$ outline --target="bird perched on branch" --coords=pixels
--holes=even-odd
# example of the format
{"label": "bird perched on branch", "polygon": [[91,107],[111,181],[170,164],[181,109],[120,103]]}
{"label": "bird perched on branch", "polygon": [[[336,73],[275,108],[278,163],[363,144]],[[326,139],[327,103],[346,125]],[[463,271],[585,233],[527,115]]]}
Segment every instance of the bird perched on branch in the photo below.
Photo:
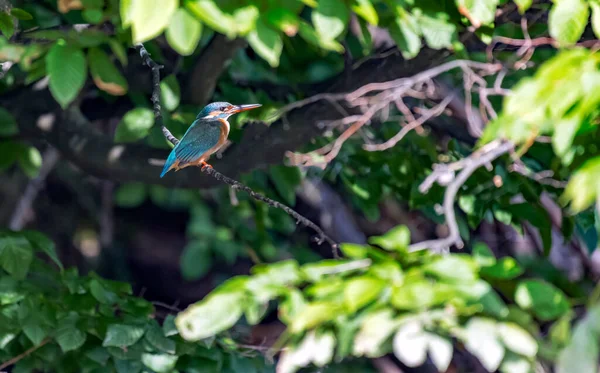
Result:
{"label": "bird perched on branch", "polygon": [[167,159],[160,177],[162,178],[166,173],[173,169],[178,170],[190,166],[212,167],[206,162],[213,153],[214,153],[225,144],[230,130],[230,125],[227,119],[232,115],[244,111],[260,107],[261,104],[235,105],[225,102],[215,102],[208,105],[197,115],[196,119],[192,124],[176,146],[172,150]]}

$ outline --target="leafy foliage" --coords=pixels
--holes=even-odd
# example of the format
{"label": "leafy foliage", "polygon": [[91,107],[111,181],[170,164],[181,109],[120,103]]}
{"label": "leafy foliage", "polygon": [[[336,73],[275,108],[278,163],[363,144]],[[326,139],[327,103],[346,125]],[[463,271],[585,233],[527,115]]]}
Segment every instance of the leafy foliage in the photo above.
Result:
{"label": "leafy foliage", "polygon": [[[130,284],[106,280],[93,273],[83,277],[73,268],[62,271],[62,265],[58,260],[51,240],[37,232],[18,233],[5,231],[0,234],[0,318],[2,322],[0,328],[0,360],[4,361],[32,347],[37,347],[34,352],[18,362],[15,369],[19,371],[50,370],[58,372],[83,371],[99,371],[138,372],[145,368],[157,372],[167,372],[177,369],[185,370],[194,366],[207,365],[225,371],[241,366],[254,369],[264,368],[264,359],[257,357],[244,358],[233,355],[237,347],[215,340],[199,345],[185,342],[174,329],[169,327],[170,316],[164,319],[153,304],[133,295]],[[60,273],[50,266],[36,252],[45,253],[60,269]],[[156,322],[157,316],[162,322],[162,326]]]}
{"label": "leafy foliage", "polygon": [[[579,42],[584,35],[600,35],[600,6],[597,0],[562,0],[542,5],[548,8],[548,24],[525,33],[519,24],[500,20],[498,8],[511,2],[495,0],[394,1],[380,0],[231,1],[61,0],[0,9],[0,61],[4,62],[0,90],[5,95],[18,94],[20,88],[46,85],[65,116],[81,114],[80,102],[89,96],[128,106],[114,123],[115,158],[124,146],[168,147],[131,66],[129,49],[142,41],[157,62],[166,65],[159,88],[164,123],[180,138],[199,110],[187,94],[194,89],[182,81],[215,34],[247,40],[250,51],[235,52],[218,81],[214,99],[236,102],[262,102],[263,108],[232,119],[231,140],[240,140],[245,122],[272,119],[271,114],[287,102],[303,98],[302,87],[345,73],[349,56],[361,63],[378,55],[370,28],[381,27],[407,61],[428,48],[449,54],[451,59],[484,60],[480,54],[470,51],[465,32],[486,44],[499,37],[507,41],[549,36],[559,51],[540,50],[517,57],[537,68],[508,72],[504,81],[511,91],[503,101],[489,99],[498,116],[487,124],[478,148],[502,139],[517,144],[510,161],[521,161],[531,174],[514,173],[506,158],[475,171],[456,193],[456,219],[467,252],[443,256],[411,251],[411,230],[402,224],[367,240],[368,244],[342,244],[343,260],[328,260],[288,238],[297,227],[291,217],[242,195],[220,190],[202,194],[134,181],[116,186],[114,204],[129,212],[152,205],[170,213],[186,213],[186,242],[178,259],[184,281],[224,277],[217,268],[233,266],[239,259],[256,262],[250,275],[229,278],[203,299],[176,315],[134,295],[130,285],[63,268],[51,239],[36,231],[0,233],[0,362],[32,350],[14,367],[19,373],[48,368],[58,372],[153,371],[269,371],[276,369],[254,353],[251,357],[235,340],[238,328],[256,325],[275,314],[287,328],[275,345],[279,372],[292,372],[301,369],[334,369],[346,362],[367,372],[363,360],[392,354],[407,367],[418,367],[429,359],[440,372],[447,371],[462,346],[489,371],[530,372],[541,362],[556,362],[558,372],[598,372],[598,289],[593,291],[582,319],[579,311],[590,290],[590,283],[573,283],[549,265],[548,258],[498,257],[474,236],[483,222],[498,221],[520,232],[535,229],[545,256],[558,244],[557,223],[540,200],[541,195],[556,197],[571,210],[559,225],[566,241],[576,236],[590,253],[598,248],[599,217],[593,206],[599,199],[598,109],[600,102],[599,53]],[[463,162],[474,150],[455,138],[440,146],[438,138],[412,133],[386,152],[368,152],[356,138],[350,138],[324,172],[279,165],[244,175],[242,181],[256,191],[292,206],[297,205],[297,189],[307,177],[316,177],[336,187],[366,222],[378,222],[384,204],[395,199],[439,225],[444,186],[435,185],[425,194],[418,189],[439,163]],[[0,171],[18,169],[30,179],[39,176],[43,155],[21,132],[23,109],[0,108]],[[397,133],[401,106],[398,101],[387,117],[361,130],[365,139],[386,141]],[[568,183],[565,190],[537,183],[536,174],[545,170]],[[540,7],[531,0],[514,0],[519,12],[527,17]],[[493,56],[508,67],[515,54],[497,53]],[[322,146],[339,133],[334,129],[314,142]],[[468,84],[450,73],[442,77],[459,85]],[[548,135],[551,143],[535,142]],[[255,92],[244,88],[256,83]],[[91,27],[74,28],[84,22]]]}

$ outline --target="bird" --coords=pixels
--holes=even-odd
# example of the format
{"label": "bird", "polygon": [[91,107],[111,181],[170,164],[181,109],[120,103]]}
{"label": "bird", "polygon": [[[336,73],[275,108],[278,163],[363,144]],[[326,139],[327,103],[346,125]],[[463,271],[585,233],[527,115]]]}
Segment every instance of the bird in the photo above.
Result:
{"label": "bird", "polygon": [[206,162],[210,156],[219,150],[225,143],[229,134],[230,129],[230,125],[227,119],[232,115],[240,112],[257,108],[263,105],[257,104],[234,105],[227,102],[213,102],[204,107],[199,113],[178,144],[173,148],[166,161],[160,177],[164,177],[166,173],[173,169],[177,171],[186,167],[192,166],[213,167]]}

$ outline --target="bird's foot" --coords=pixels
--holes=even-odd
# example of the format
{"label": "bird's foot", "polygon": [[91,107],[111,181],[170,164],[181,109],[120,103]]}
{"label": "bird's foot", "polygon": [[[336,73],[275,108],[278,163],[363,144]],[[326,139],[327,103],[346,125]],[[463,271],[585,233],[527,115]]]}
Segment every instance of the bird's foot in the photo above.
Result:
{"label": "bird's foot", "polygon": [[201,171],[204,171],[208,168],[212,169],[213,167],[209,164],[203,161],[202,163],[201,161]]}

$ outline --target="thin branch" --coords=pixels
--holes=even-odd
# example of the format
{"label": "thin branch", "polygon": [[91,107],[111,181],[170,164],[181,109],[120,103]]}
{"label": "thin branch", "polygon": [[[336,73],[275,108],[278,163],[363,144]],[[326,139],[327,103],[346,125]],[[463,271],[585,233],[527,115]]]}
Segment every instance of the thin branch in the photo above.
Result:
{"label": "thin branch", "polygon": [[[503,68],[501,64],[495,63],[484,63],[467,60],[454,60],[434,67],[411,76],[380,83],[369,83],[349,93],[322,93],[288,105],[280,109],[277,115],[283,115],[292,110],[317,101],[326,100],[331,103],[338,101],[344,103],[347,107],[360,108],[363,114],[359,115],[346,116],[340,123],[347,123],[356,118],[353,124],[332,142],[314,151],[305,154],[290,152],[286,153],[292,164],[306,167],[317,166],[323,168],[338,155],[343,144],[364,126],[372,122],[374,116],[380,113],[384,120],[391,104],[397,104],[406,96],[416,96],[421,99],[427,97],[438,99],[432,79],[439,75],[457,68],[462,68],[466,80],[470,79],[472,82],[469,87],[464,87],[467,92],[475,82],[483,87],[486,81],[481,77],[500,72]],[[469,110],[471,101],[467,101],[468,105],[467,109],[470,127],[478,127],[471,130],[476,136],[481,133],[481,126],[474,124],[473,115]],[[400,132],[398,140],[404,136],[406,131],[419,127],[422,123],[411,121],[406,130]],[[372,144],[365,146],[372,148]],[[399,108],[402,112],[402,104]],[[374,91],[379,93],[373,95]],[[478,71],[479,75],[474,72]]]}
{"label": "thin branch", "polygon": [[[217,180],[229,185],[236,190],[241,190],[247,193],[254,199],[265,203],[272,207],[281,209],[296,220],[297,224],[301,224],[314,230],[318,235],[316,242],[319,244],[326,242],[331,245],[334,257],[339,257],[337,250],[338,244],[332,239],[317,225],[291,208],[277,201],[271,199],[255,191],[249,187],[237,181],[222,174],[211,167],[202,167],[201,172],[211,176]],[[154,62],[145,48],[141,43],[135,46],[139,49],[141,57],[147,66],[151,68],[153,77],[153,88],[152,99],[155,119],[161,126],[164,137],[174,145],[178,144],[179,140],[167,129],[162,120],[160,101],[160,70],[162,67]]]}
{"label": "thin branch", "polygon": [[[422,193],[427,191],[433,184],[433,182],[437,181],[448,185],[444,195],[443,206],[443,210],[449,230],[449,234],[446,238],[424,241],[410,245],[408,250],[413,251],[429,249],[433,252],[441,253],[448,252],[449,248],[454,245],[458,248],[463,248],[463,242],[460,236],[459,228],[454,209],[454,205],[456,198],[458,192],[474,171],[481,167],[490,163],[497,158],[507,153],[514,148],[514,143],[506,141],[504,142],[497,140],[490,143],[468,157],[446,167],[441,166],[434,170],[432,174],[423,182],[419,188]],[[449,174],[452,178],[455,168],[461,169],[460,173],[448,183]]]}
{"label": "thin branch", "polygon": [[441,115],[453,98],[452,96],[447,96],[441,103],[426,111],[423,115],[404,126],[398,133],[384,143],[378,144],[367,144],[363,145],[363,149],[370,151],[382,151],[393,147],[407,135],[410,131],[419,127],[432,118]]}
{"label": "thin branch", "polygon": [[34,202],[48,175],[54,168],[60,157],[58,152],[54,147],[50,147],[44,152],[43,161],[38,176],[30,181],[18,202],[14,212],[9,223],[9,229],[16,231],[21,230],[25,224],[25,218],[33,203]]}
{"label": "thin branch", "polygon": [[0,365],[0,372],[5,371],[3,370],[17,363],[24,358],[30,355],[45,345],[50,342],[50,338],[46,338],[39,344],[30,348],[24,352],[5,362]]}

